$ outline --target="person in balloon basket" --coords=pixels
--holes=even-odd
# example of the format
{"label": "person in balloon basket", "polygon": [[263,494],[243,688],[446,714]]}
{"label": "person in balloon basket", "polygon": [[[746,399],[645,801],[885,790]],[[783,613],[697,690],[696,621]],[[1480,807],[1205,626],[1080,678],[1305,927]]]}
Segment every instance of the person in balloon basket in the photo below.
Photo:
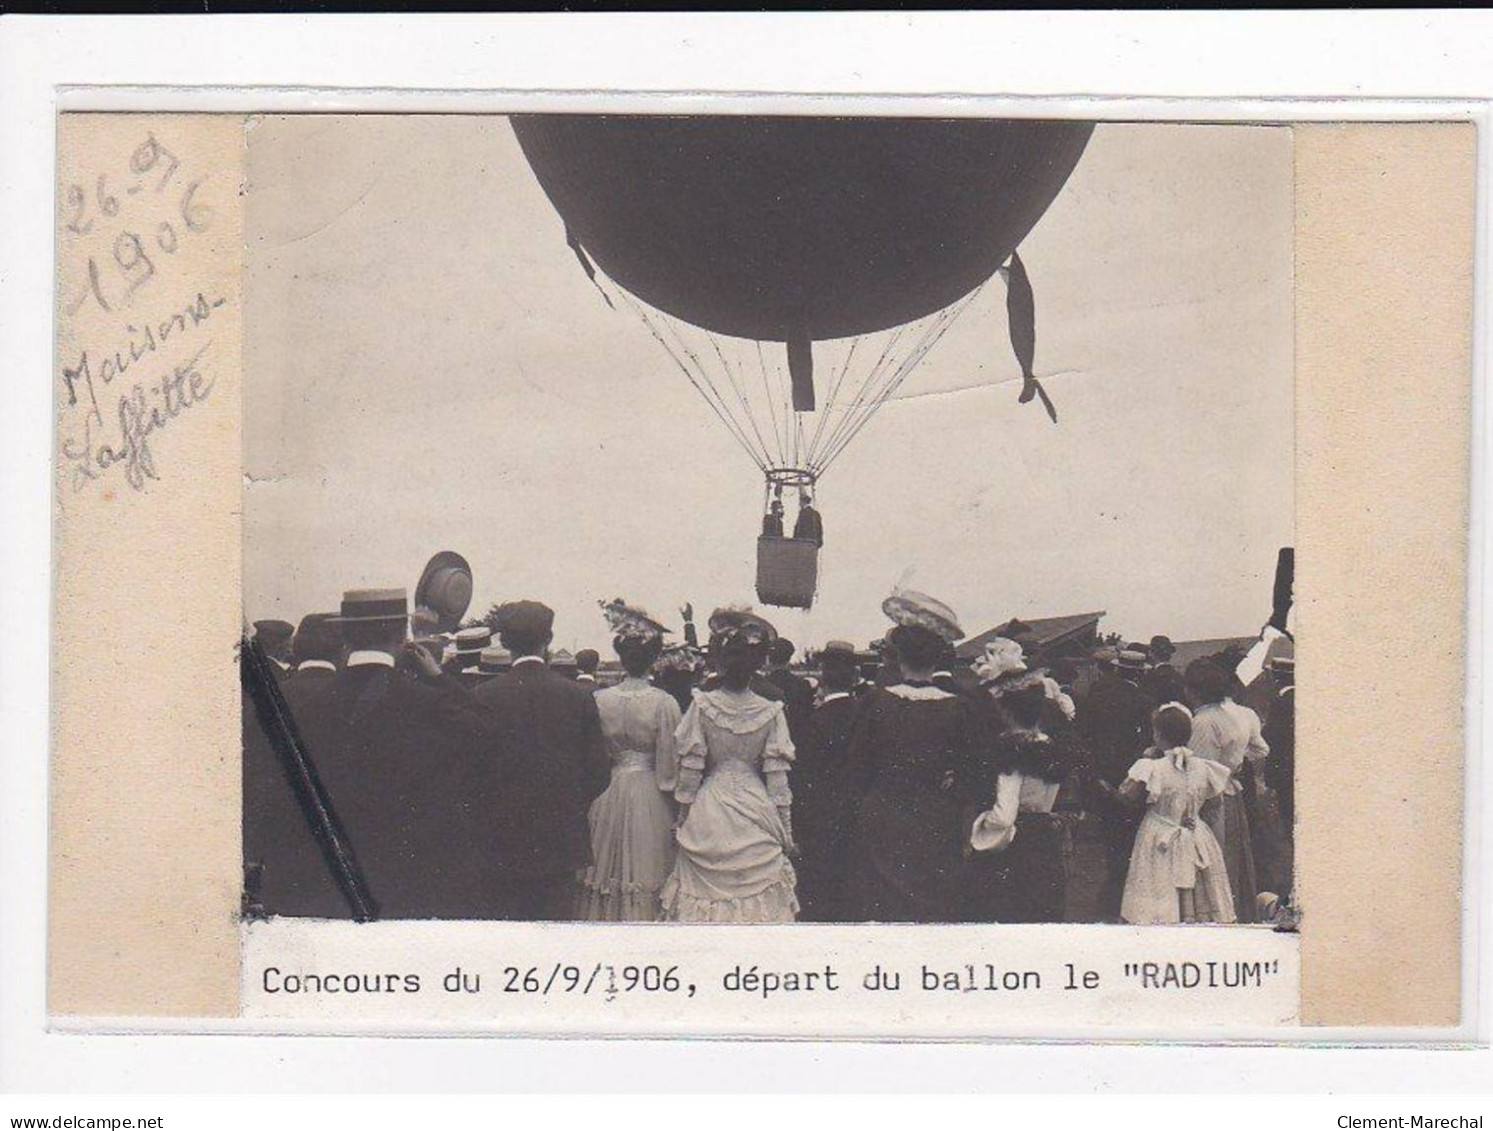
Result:
{"label": "person in balloon basket", "polygon": [[777,634],[770,624],[747,609],[723,609],[711,616],[711,628],[717,639],[720,686],[697,692],[677,731],[679,770],[675,797],[679,806],[676,862],[662,893],[664,917],[673,921],[761,923],[793,922],[798,910],[791,813],[792,797],[787,776],[795,756],[782,701],[767,700],[752,690],[752,682]]}
{"label": "person in balloon basket", "polygon": [[846,759],[850,793],[860,800],[849,850],[848,891],[854,918],[879,921],[936,923],[961,921],[964,884],[966,819],[985,773],[983,765],[988,745],[982,719],[970,698],[934,687],[931,679],[946,642],[956,641],[964,635],[951,608],[923,594],[898,589],[882,606],[895,625],[888,636],[899,660],[899,682],[870,692],[859,705]]}
{"label": "person in balloon basket", "polygon": [[799,506],[793,530],[793,538],[811,541],[822,549],[824,539],[822,517],[813,503],[812,492],[802,488],[799,492]]}
{"label": "person in balloon basket", "polygon": [[805,741],[798,747],[793,774],[795,829],[802,854],[797,867],[802,920],[835,923],[849,918],[845,897],[850,828],[855,808],[849,780],[849,745],[858,701],[854,693],[859,677],[856,651],[851,643],[831,640],[820,653],[820,692],[808,724]]}
{"label": "person in balloon basket", "polygon": [[428,649],[408,641],[408,601],[405,589],[347,591],[337,621],[346,651],[343,667],[306,701],[296,722],[331,806],[346,835],[380,918],[479,918],[487,909],[481,834],[488,807],[480,787],[490,734],[485,720],[457,680],[444,672]]}
{"label": "person in balloon basket", "polygon": [[673,867],[675,853],[673,796],[678,776],[676,734],[682,713],[672,695],[648,682],[649,671],[662,652],[664,627],[642,610],[619,599],[601,606],[613,633],[613,646],[626,674],[621,683],[594,693],[611,767],[611,780],[605,791],[590,805],[589,820],[593,863],[582,873],[578,917],[584,920],[619,922],[655,921],[661,918],[660,893]]}
{"label": "person in balloon basket", "polygon": [[554,613],[537,601],[523,600],[500,605],[494,620],[502,647],[512,654],[512,668],[473,689],[473,700],[485,711],[495,738],[491,755],[485,762],[484,795],[492,799],[488,823],[487,856],[494,917],[519,920],[549,920],[569,918],[574,908],[574,876],[592,863],[588,811],[593,800],[607,787],[610,776],[595,696],[588,688],[550,670],[544,658],[552,637]]}
{"label": "person in balloon basket", "polygon": [[784,536],[784,518],[785,510],[782,498],[782,490],[781,485],[776,485],[768,509],[764,514],[763,519],[762,536],[780,538]]}

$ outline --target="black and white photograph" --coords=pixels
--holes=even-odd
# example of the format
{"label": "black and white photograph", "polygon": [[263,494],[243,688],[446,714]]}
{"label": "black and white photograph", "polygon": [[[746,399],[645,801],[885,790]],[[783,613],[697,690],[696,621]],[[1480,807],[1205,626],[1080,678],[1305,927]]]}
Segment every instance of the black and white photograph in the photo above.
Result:
{"label": "black and white photograph", "polygon": [[243,404],[243,918],[724,924],[1183,924],[1294,930],[1294,569],[1293,140],[1290,126],[1027,118],[526,113],[519,115],[261,115],[246,124]]}
{"label": "black and white photograph", "polygon": [[[0,453],[0,1124],[57,1128],[436,1126],[528,1114],[513,1095],[592,1093],[587,1122],[617,1123],[617,1093],[650,1093],[645,1111],[723,1124],[863,1119],[846,1095],[869,1091],[882,1122],[1087,1121],[1150,1128],[1172,1108],[1219,1131],[1268,1123],[1349,1131],[1482,1128],[1489,1063],[1485,732],[1489,243],[1492,18],[1467,12],[218,12],[197,15],[17,15],[0,19],[0,368],[9,378]],[[922,1096],[975,1093],[958,1111]]]}

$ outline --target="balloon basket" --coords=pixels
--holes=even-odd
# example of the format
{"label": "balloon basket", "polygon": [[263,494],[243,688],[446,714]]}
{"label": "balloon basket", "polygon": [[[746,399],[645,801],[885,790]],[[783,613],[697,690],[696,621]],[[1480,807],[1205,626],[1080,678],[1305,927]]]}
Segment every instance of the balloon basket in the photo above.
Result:
{"label": "balloon basket", "polygon": [[756,588],[758,601],[770,606],[809,609],[817,592],[817,567],[819,547],[813,540],[765,535],[758,538]]}

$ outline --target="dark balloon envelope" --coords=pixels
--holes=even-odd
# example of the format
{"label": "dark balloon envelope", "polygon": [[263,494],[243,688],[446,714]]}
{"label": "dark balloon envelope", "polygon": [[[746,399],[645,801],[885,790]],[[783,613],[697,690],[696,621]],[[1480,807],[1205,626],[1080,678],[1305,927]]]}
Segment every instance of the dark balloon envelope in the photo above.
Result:
{"label": "dark balloon envelope", "polygon": [[1063,186],[1087,144],[1093,123],[1075,121],[801,117],[524,115],[512,119],[521,148],[572,238],[616,283],[655,308],[704,329],[735,337],[796,344],[876,332],[930,315],[970,292],[1005,263]]}
{"label": "dark balloon envelope", "polygon": [[[995,272],[1009,263],[1008,318],[1023,383],[1022,402],[1038,395],[1055,422],[1057,413],[1035,375],[1035,318],[1032,288],[1016,250],[1059,192],[1083,153],[1094,124],[1071,121],[821,117],[520,115],[511,120],[525,156],[565,226],[565,241],[610,305],[596,266],[625,294],[650,331],[767,478],[764,506],[787,490],[808,491]],[[766,603],[808,608],[816,593],[819,540],[782,536],[780,507],[775,534],[766,524],[758,545],[757,596]],[[816,396],[813,343],[847,338],[843,348],[827,347],[830,378]],[[691,349],[682,322],[709,339],[709,349]],[[766,412],[753,412],[755,377],[760,376]],[[884,333],[887,340],[856,354],[864,336]],[[762,343],[785,343],[785,351],[764,350]]]}

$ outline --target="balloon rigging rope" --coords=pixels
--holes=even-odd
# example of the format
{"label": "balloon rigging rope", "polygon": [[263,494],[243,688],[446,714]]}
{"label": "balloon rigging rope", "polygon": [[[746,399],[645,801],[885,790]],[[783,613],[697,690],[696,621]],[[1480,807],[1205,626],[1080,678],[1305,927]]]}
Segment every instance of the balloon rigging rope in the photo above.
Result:
{"label": "balloon rigging rope", "polygon": [[[762,470],[772,461],[764,438],[757,432],[760,450],[752,446],[741,423],[732,412],[724,396],[717,388],[707,368],[685,340],[675,320],[671,316],[663,315],[663,323],[668,328],[680,350],[689,358],[703,382],[715,399],[712,404]],[[756,433],[755,420],[748,410],[746,417]]]}
{"label": "balloon rigging rope", "polygon": [[774,406],[776,398],[769,384],[765,363],[760,340],[756,344],[756,351],[762,383],[766,400],[766,404],[774,436],[777,442],[780,462],[786,462],[786,447],[779,429],[777,415]]}
{"label": "balloon rigging rope", "polygon": [[785,364],[780,364],[775,357],[773,365],[782,393],[778,403],[782,405],[785,431],[789,440],[789,453],[792,467],[800,467],[801,413],[794,411],[792,404],[792,377]]}
{"label": "balloon rigging rope", "polygon": [[[679,346],[692,361],[701,378],[719,402],[717,409],[761,470],[765,471],[772,461],[770,450],[745,399],[744,394],[733,372],[722,356],[721,361],[727,377],[743,406],[743,415],[757,440],[757,446],[752,445],[745,426],[732,410],[724,395],[717,388],[706,366],[686,342],[678,324],[671,316],[663,315],[664,321]],[[714,347],[714,339],[707,335]]]}
{"label": "balloon rigging rope", "polygon": [[[655,339],[725,425],[729,431],[760,470],[765,472],[767,467],[766,453],[760,454],[753,447],[738,423],[730,413],[724,401],[701,367],[698,379],[666,340],[644,308],[623,289],[618,290]],[[681,348],[699,365],[698,359],[694,359],[689,350],[681,344]],[[708,386],[710,393],[705,392]]]}
{"label": "balloon rigging rope", "polygon": [[[894,329],[872,367],[832,426],[829,422],[854,363],[862,336],[854,338],[843,362],[833,374],[829,396],[809,442],[805,446],[803,414],[792,412],[789,380],[775,360],[770,378],[761,340],[755,341],[759,373],[765,395],[777,459],[745,391],[746,375],[730,362],[716,335],[704,330],[746,423],[733,410],[728,398],[711,377],[709,369],[686,341],[673,317],[659,311],[657,319],[622,287],[617,290],[754,463],[764,473],[772,466],[802,467],[816,476],[822,475],[901,386],[983,288],[977,287],[961,300],[930,317],[918,332],[909,323]],[[918,336],[911,350],[897,362],[897,347],[910,331]],[[673,340],[673,345],[658,328],[660,322]],[[780,401],[784,420],[777,420]]]}
{"label": "balloon rigging rope", "polygon": [[868,403],[855,422],[834,447],[823,455],[819,468],[821,473],[848,447],[907,377],[921,362],[958,316],[962,306],[957,310],[946,310],[930,324],[917,344]]}
{"label": "balloon rigging rope", "polygon": [[917,343],[880,390],[868,401],[866,406],[849,430],[823,452],[819,458],[811,462],[811,470],[820,475],[843,452],[876,413],[891,397],[983,289],[983,285],[976,288],[961,301],[946,308],[931,320]]}
{"label": "balloon rigging rope", "polygon": [[[828,450],[837,443],[847,424],[862,404],[868,387],[877,377],[893,352],[897,344],[907,329],[905,325],[896,328],[884,346],[880,355],[867,376],[857,388],[855,396],[832,428],[824,450]],[[823,470],[817,452],[811,452],[811,470]]]}
{"label": "balloon rigging rope", "polygon": [[946,308],[925,324],[917,342],[877,391],[866,399],[864,406],[853,422],[821,457],[817,468],[821,474],[855,438],[889,397],[891,393],[919,363],[953,321],[952,308]]}
{"label": "balloon rigging rope", "polygon": [[838,397],[840,388],[853,362],[856,350],[860,344],[861,336],[857,335],[852,341],[844,361],[832,382],[831,391],[817,422],[814,432],[807,449],[812,463],[813,453],[817,450],[827,422]]}
{"label": "balloon rigging rope", "polygon": [[721,349],[717,337],[705,331],[707,337],[721,364],[741,406],[743,415],[757,439],[766,462],[771,462],[769,449],[756,420],[745,391],[746,374],[744,372],[739,376]]}
{"label": "balloon rigging rope", "polygon": [[811,454],[811,462],[817,465],[821,463],[822,454],[834,448],[864,404],[868,391],[878,380],[885,368],[897,355],[897,346],[908,330],[907,325],[899,326],[888,338],[879,356],[865,377],[861,378],[852,399],[843,409],[839,418],[831,429],[825,443]]}

